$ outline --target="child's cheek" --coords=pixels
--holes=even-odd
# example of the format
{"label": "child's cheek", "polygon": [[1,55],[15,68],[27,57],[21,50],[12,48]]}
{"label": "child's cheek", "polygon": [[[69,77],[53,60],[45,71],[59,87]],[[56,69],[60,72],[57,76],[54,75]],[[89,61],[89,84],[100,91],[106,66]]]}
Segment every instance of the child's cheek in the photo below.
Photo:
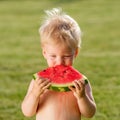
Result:
{"label": "child's cheek", "polygon": [[53,67],[55,64],[55,60],[53,59],[49,59],[48,61],[48,65],[49,67]]}

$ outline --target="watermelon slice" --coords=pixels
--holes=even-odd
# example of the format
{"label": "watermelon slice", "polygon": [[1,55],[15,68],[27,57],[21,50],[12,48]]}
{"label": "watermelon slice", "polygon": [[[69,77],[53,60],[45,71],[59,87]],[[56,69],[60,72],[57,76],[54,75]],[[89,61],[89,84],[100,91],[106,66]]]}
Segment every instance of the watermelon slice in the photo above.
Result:
{"label": "watermelon slice", "polygon": [[69,91],[68,85],[69,86],[73,86],[72,82],[75,80],[85,80],[86,85],[88,82],[86,77],[78,71],[71,66],[67,66],[59,65],[58,66],[52,67],[50,67],[37,73],[33,75],[33,77],[35,80],[38,76],[44,78],[48,78],[51,82],[52,83],[50,87],[51,90],[60,91]]}

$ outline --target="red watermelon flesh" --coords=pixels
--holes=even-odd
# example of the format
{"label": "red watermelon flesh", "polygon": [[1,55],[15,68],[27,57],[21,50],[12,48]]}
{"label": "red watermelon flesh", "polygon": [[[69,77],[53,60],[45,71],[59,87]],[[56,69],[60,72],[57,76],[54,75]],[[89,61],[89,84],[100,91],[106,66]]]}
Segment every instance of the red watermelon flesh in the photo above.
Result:
{"label": "red watermelon flesh", "polygon": [[68,86],[71,86],[73,81],[76,80],[82,80],[86,79],[84,75],[81,74],[81,73],[71,66],[67,66],[59,65],[58,66],[52,67],[50,67],[46,69],[41,71],[34,75],[35,76],[33,77],[38,76],[45,78],[48,78],[52,83],[51,87],[50,88],[50,89],[58,91],[67,91],[69,90]]}

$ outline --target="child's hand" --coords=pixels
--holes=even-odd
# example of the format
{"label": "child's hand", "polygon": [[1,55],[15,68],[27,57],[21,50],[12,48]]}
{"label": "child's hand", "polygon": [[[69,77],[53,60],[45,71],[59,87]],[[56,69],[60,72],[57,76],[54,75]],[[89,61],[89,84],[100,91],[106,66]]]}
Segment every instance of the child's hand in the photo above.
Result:
{"label": "child's hand", "polygon": [[74,86],[71,86],[69,87],[72,92],[73,90],[74,96],[78,99],[79,99],[85,96],[85,85],[86,85],[85,81],[81,80],[75,80],[73,83]]}
{"label": "child's hand", "polygon": [[39,97],[42,93],[43,95],[43,93],[46,89],[50,87],[51,84],[49,80],[47,79],[42,78],[38,77],[34,82],[33,88],[32,91],[36,97]]}

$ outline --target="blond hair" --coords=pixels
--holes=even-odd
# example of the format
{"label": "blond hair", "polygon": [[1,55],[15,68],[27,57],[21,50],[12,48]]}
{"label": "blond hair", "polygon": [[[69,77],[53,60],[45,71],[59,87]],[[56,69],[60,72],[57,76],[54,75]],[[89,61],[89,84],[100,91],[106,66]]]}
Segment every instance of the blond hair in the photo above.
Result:
{"label": "blond hair", "polygon": [[61,44],[62,43],[66,45],[70,48],[76,49],[76,48],[80,47],[81,41],[81,31],[79,26],[75,20],[68,15],[62,12],[62,9],[53,8],[53,9],[49,11],[45,11],[47,15],[44,22],[39,29],[39,31],[41,39],[41,45],[44,46],[44,44],[48,44],[53,43]]}

